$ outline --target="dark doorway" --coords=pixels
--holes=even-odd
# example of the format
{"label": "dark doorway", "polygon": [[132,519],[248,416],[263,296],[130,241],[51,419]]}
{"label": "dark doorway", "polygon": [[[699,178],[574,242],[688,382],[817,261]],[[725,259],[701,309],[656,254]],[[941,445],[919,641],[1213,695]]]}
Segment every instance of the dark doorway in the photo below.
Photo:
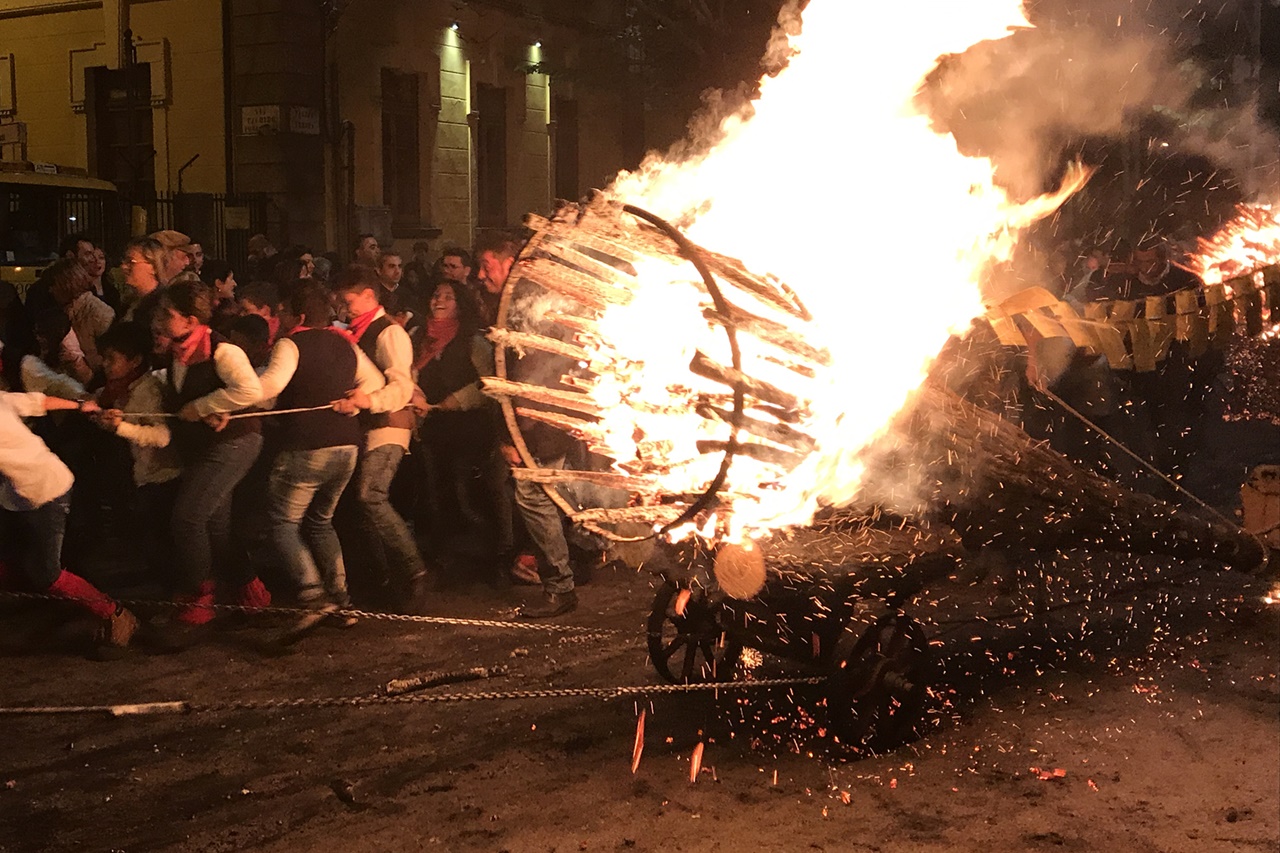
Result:
{"label": "dark doorway", "polygon": [[555,98],[553,104],[555,127],[555,171],[554,184],[556,197],[564,200],[575,201],[583,194],[579,184],[579,113],[577,101],[565,98]]}
{"label": "dark doorway", "polygon": [[383,193],[384,202],[391,210],[394,224],[416,224],[421,217],[419,127],[420,120],[417,74],[403,73],[383,68],[381,81],[382,103],[382,137]]}
{"label": "dark doorway", "polygon": [[153,128],[151,106],[150,65],[143,63],[119,69],[100,67],[86,69],[86,106],[90,174],[117,184],[125,198],[132,202],[141,202],[154,198],[155,192]]}
{"label": "dark doorway", "polygon": [[505,89],[478,83],[476,90],[475,105],[478,116],[476,127],[476,158],[478,205],[478,226],[488,228],[507,227],[507,102]]}

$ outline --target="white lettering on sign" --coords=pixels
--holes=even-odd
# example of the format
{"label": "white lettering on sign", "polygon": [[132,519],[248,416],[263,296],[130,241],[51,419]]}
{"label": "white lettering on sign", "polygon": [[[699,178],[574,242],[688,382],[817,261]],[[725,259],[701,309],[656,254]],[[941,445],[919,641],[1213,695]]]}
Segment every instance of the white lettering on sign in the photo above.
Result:
{"label": "white lettering on sign", "polygon": [[321,131],[319,110],[315,108],[298,106],[291,106],[289,114],[289,128],[291,132],[306,135],[320,135]]}

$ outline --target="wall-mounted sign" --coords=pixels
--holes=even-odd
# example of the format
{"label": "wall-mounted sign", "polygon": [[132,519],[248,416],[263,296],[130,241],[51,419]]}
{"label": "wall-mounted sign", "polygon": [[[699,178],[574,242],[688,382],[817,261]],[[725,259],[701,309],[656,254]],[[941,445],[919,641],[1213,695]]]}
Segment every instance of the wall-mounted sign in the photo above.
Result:
{"label": "wall-mounted sign", "polygon": [[294,133],[306,135],[320,135],[321,131],[319,110],[311,107],[291,106],[289,112],[289,130]]}
{"label": "wall-mounted sign", "polygon": [[281,128],[281,110],[279,105],[254,105],[241,107],[241,135],[253,135],[270,132],[279,132]]}
{"label": "wall-mounted sign", "polygon": [[247,230],[251,227],[250,216],[250,212],[248,207],[235,206],[228,206],[224,208],[224,223],[227,230]]}

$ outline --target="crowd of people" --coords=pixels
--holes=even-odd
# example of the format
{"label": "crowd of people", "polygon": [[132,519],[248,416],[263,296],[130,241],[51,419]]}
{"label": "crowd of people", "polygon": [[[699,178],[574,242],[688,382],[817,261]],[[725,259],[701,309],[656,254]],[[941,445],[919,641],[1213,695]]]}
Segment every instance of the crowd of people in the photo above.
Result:
{"label": "crowd of people", "polygon": [[[76,602],[100,621],[94,651],[109,652],[129,646],[139,631],[163,649],[184,649],[204,636],[222,601],[253,612],[283,598],[304,608],[295,633],[323,624],[354,625],[346,569],[355,564],[385,605],[410,614],[424,611],[441,562],[435,552],[463,533],[482,543],[490,580],[542,584],[542,597],[523,612],[533,618],[560,615],[577,606],[564,521],[545,494],[514,481],[509,469],[520,464],[495,404],[481,391],[480,377],[493,372],[494,354],[486,335],[520,244],[510,236],[496,235],[469,252],[452,246],[433,259],[426,243],[416,244],[410,262],[365,233],[347,260],[297,245],[280,252],[261,234],[251,239],[244,269],[204,255],[201,245],[175,230],[131,239],[110,271],[103,248],[83,233],[66,238],[56,259],[23,294],[0,281],[0,582]],[[152,582],[165,590],[174,606],[146,624],[75,569],[111,526],[126,531]]]}

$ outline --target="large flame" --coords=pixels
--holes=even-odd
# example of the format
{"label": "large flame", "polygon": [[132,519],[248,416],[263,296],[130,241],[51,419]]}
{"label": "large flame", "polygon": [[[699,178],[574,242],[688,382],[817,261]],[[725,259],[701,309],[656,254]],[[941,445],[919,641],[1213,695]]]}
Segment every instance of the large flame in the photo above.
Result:
{"label": "large flame", "polygon": [[1207,285],[1221,284],[1231,279],[1251,274],[1262,268],[1280,262],[1280,209],[1266,204],[1240,205],[1236,218],[1224,226],[1213,236],[1199,241],[1199,251],[1191,260],[1191,267]]}
{"label": "large flame", "polygon": [[[1007,259],[1022,227],[1051,211],[1087,177],[1074,172],[1063,192],[1019,206],[994,184],[991,161],[961,155],[952,136],[937,134],[916,107],[916,94],[941,57],[1029,25],[1018,0],[910,0],[868,4],[837,0],[812,0],[804,13],[802,34],[791,37],[792,59],[780,74],[764,79],[751,109],[723,121],[721,141],[707,155],[680,162],[649,161],[636,173],[622,175],[610,191],[618,198],[685,225],[690,238],[789,284],[815,318],[802,329],[808,343],[831,352],[833,366],[806,380],[758,354],[746,353],[745,371],[813,401],[800,427],[817,442],[799,465],[781,472],[755,460],[736,460],[731,474],[732,536],[808,522],[819,505],[848,503],[864,478],[858,454],[879,435],[920,383],[948,337],[984,313],[978,278],[990,261]],[[591,366],[604,372],[593,392],[608,411],[603,428],[620,459],[629,459],[629,436],[673,441],[725,434],[724,426],[671,407],[672,388],[690,388],[689,361],[694,350],[724,353],[724,331],[709,327],[700,311],[709,301],[679,264],[641,271],[639,279],[664,281],[664,287],[642,288],[627,305],[610,307],[599,323],[613,347]],[[710,480],[717,457],[664,471],[663,490],[680,493]],[[758,315],[795,323],[763,303],[745,306]],[[650,420],[635,411],[640,398],[649,400]]]}

